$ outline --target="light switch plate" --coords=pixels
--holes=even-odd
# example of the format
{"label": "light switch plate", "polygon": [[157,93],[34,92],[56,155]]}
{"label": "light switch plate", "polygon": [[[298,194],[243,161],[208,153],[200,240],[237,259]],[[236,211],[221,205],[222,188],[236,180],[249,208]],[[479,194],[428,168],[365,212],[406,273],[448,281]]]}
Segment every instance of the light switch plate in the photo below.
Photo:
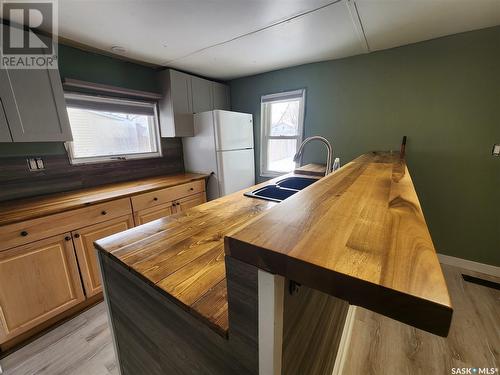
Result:
{"label": "light switch plate", "polygon": [[493,147],[492,154],[494,156],[498,156],[496,157],[500,156],[500,144],[495,144]]}

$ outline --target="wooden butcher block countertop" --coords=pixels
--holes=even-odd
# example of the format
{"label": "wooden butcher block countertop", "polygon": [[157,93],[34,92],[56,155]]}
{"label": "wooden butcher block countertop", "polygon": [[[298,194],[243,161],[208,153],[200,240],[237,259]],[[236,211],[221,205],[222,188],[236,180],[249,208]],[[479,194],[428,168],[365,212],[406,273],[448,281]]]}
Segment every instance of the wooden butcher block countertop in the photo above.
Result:
{"label": "wooden butcher block countertop", "polygon": [[[108,253],[180,306],[204,322],[221,335],[228,336],[228,310],[226,276],[224,257],[224,236],[242,226],[247,225],[250,220],[278,203],[243,196],[243,192],[254,189],[250,188],[192,208],[177,214],[163,218],[95,242],[97,248]],[[283,178],[284,176],[255,186],[256,188]]]}
{"label": "wooden butcher block countertop", "polygon": [[146,192],[165,188],[209,177],[203,174],[187,173],[176,174],[140,179],[126,182],[110,184],[96,187],[49,195],[38,197],[8,201],[0,203],[0,226],[19,222],[79,208],[120,198],[122,198]]}
{"label": "wooden butcher block countertop", "polygon": [[[98,249],[111,256],[187,311],[207,323],[220,334],[228,335],[228,313],[224,253],[265,270],[272,272],[418,327],[443,335],[447,333],[451,319],[452,309],[443,275],[409,174],[404,163],[395,156],[385,153],[370,153],[362,156],[335,172],[280,203],[245,197],[242,191],[100,240],[96,244]],[[269,184],[272,180],[245,191]]]}
{"label": "wooden butcher block countertop", "polygon": [[362,155],[333,174],[326,177],[283,202],[226,239],[226,254],[245,262],[358,305],[439,335],[446,336],[451,322],[452,308],[445,280],[409,173],[404,161],[395,154],[373,152]]}

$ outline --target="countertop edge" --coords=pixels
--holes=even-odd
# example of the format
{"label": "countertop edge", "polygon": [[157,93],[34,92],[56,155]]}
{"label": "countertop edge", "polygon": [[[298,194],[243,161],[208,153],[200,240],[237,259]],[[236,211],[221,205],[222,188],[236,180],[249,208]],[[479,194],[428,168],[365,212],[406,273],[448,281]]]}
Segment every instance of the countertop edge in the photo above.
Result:
{"label": "countertop edge", "polygon": [[[135,187],[133,192],[127,193],[109,193],[109,196],[105,196],[87,201],[76,202],[65,207],[57,207],[53,209],[49,209],[39,213],[35,213],[17,218],[9,220],[2,220],[0,216],[0,226],[15,224],[25,221],[70,211],[112,201],[117,199],[128,198],[145,193],[163,189],[198,180],[207,179],[210,175],[194,173],[185,173],[193,175],[193,177],[183,179],[182,182],[174,182],[166,183],[160,186],[139,188]],[[99,189],[109,189],[116,185],[116,190],[125,189],[117,185],[129,183],[136,183],[142,180],[147,180],[151,178],[145,178],[117,183],[101,185],[94,188],[89,188],[69,191],[36,197],[32,197],[24,199],[18,199],[11,201],[0,202],[0,210],[4,204],[11,204],[14,206],[9,210],[15,210],[15,203],[22,205],[28,205],[33,202],[33,206],[36,205],[35,201],[38,199],[46,199],[53,196],[55,202],[58,198],[59,194],[62,201],[69,196],[73,195],[82,194],[82,196],[99,194]],[[155,176],[155,178],[180,176],[183,174],[172,174],[174,175]],[[89,189],[95,189],[95,191],[86,193]]]}

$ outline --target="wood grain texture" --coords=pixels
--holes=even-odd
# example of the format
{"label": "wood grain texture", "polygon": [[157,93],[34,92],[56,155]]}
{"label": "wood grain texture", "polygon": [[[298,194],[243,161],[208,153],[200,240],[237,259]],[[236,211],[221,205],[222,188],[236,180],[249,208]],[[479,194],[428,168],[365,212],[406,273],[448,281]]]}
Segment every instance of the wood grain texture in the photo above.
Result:
{"label": "wood grain texture", "polygon": [[52,330],[25,346],[17,350],[1,360],[1,364],[4,371],[3,375],[53,375],[57,374],[86,375],[119,375],[108,326],[106,312],[104,303],[100,303]]}
{"label": "wood grain texture", "polygon": [[132,228],[134,224],[132,215],[127,215],[97,224],[82,228],[72,232],[72,236],[81,276],[86,296],[89,297],[100,293],[102,290],[100,275],[96,252],[93,243],[96,240]]}
{"label": "wood grain texture", "polygon": [[[287,374],[331,375],[334,367],[347,313],[349,306],[347,302],[326,294],[300,285],[297,291],[291,294],[286,290],[284,295],[282,373]],[[290,280],[286,280],[285,286],[289,285]]]}
{"label": "wood grain texture", "polygon": [[368,153],[356,159],[339,170],[291,197],[227,238],[226,253],[247,263],[348,301],[352,304],[365,307],[406,323],[440,335],[447,335],[451,321],[452,308],[445,280],[409,173],[404,161],[397,155],[386,153]]}
{"label": "wood grain texture", "polygon": [[85,299],[79,275],[77,261],[69,235],[68,233],[0,252],[0,343],[3,343],[49,319],[80,303]]}
{"label": "wood grain texture", "polygon": [[35,172],[28,171],[25,157],[0,157],[0,202],[9,200],[82,189],[114,183],[170,174],[180,173],[184,172],[182,145],[180,138],[162,138],[161,143],[163,156],[158,158],[128,160],[126,161],[75,165],[71,165],[67,154],[42,156],[45,167],[45,171]]}
{"label": "wood grain texture", "polygon": [[131,214],[131,207],[129,198],[122,198],[108,202],[92,205],[91,206],[63,212],[6,225],[0,226],[0,251],[24,244],[29,243],[58,234],[75,230],[87,226],[107,221],[117,217]]}
{"label": "wood grain texture", "polygon": [[320,176],[321,177],[325,175],[326,166],[322,164],[320,164],[310,163],[297,168],[294,171],[294,173],[299,174],[316,176]]}
{"label": "wood grain texture", "polygon": [[87,299],[77,305],[39,324],[19,335],[18,335],[4,343],[0,344],[0,357],[2,357],[16,351],[39,337],[44,335],[48,332],[64,323],[68,320],[76,316],[81,312],[103,301],[103,294],[99,293]]}
{"label": "wood grain texture", "polygon": [[228,329],[228,320],[227,301],[220,300],[213,310],[203,304],[213,299],[217,300],[226,294],[226,270],[224,260],[224,236],[231,231],[235,230],[263,212],[273,207],[276,203],[258,199],[246,198],[241,191],[146,224],[96,242],[98,248],[109,253],[139,275],[148,283],[155,286],[182,307],[204,321],[221,335],[226,336]]}
{"label": "wood grain texture", "polygon": [[158,288],[152,288],[139,277],[128,270],[114,258],[103,252],[99,253],[108,304],[120,360],[120,366],[122,374],[244,374],[256,374],[258,370],[256,363],[252,363],[253,368],[247,368],[243,359],[248,357],[248,353],[241,351],[241,346],[233,343],[236,333],[228,339],[216,334],[205,324],[197,319],[167,298]]}
{"label": "wood grain texture", "polygon": [[121,198],[137,195],[151,191],[158,190],[183,184],[198,180],[206,179],[207,175],[188,173],[179,173],[176,174],[154,177],[96,187],[63,193],[54,194],[45,196],[11,201],[0,203],[0,225],[5,225],[15,223],[88,206]]}
{"label": "wood grain texture", "polygon": [[[494,329],[500,320],[500,291],[465,282],[460,275],[464,273],[498,282],[499,278],[488,278],[486,275],[460,269],[454,266],[443,265],[443,270],[455,308],[451,329],[447,339],[414,328],[365,309],[359,307],[354,323],[351,345],[348,351],[342,374],[347,375],[369,374],[374,375],[450,375],[452,367],[500,367],[500,334]],[[43,375],[66,374],[79,375],[98,374],[103,375],[118,374],[107,324],[105,304],[102,303],[61,325],[22,348],[8,355],[0,360],[5,375]]]}
{"label": "wood grain texture", "polygon": [[451,266],[443,265],[444,274],[449,287],[455,310],[449,334],[446,338],[436,336],[390,319],[386,317],[359,307],[354,323],[351,341],[342,374],[347,375],[369,374],[378,375],[424,375],[431,374],[448,375],[452,373],[452,368],[500,368],[500,362],[500,291],[464,281],[461,275],[463,273],[498,282],[500,279]]}

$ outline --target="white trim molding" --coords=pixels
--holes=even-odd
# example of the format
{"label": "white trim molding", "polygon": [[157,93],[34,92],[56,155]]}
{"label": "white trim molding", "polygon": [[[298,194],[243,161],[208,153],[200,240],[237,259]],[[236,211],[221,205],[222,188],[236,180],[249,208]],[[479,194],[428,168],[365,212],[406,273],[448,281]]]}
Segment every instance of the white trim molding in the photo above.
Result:
{"label": "white trim molding", "polygon": [[332,375],[342,375],[344,371],[344,367],[350,345],[352,334],[353,329],[355,321],[355,315],[357,310],[357,306],[353,305],[349,305],[349,307],[343,329],[341,338],[332,373]]}
{"label": "white trim molding", "polygon": [[438,254],[438,256],[440,263],[453,266],[459,267],[468,270],[477,272],[496,277],[500,277],[500,267],[495,266],[477,262],[459,258],[442,254]]}
{"label": "white trim molding", "polygon": [[283,328],[284,288],[285,279],[281,276],[272,274],[259,269],[258,272],[258,329],[259,375],[279,375],[282,371],[282,350]]}

